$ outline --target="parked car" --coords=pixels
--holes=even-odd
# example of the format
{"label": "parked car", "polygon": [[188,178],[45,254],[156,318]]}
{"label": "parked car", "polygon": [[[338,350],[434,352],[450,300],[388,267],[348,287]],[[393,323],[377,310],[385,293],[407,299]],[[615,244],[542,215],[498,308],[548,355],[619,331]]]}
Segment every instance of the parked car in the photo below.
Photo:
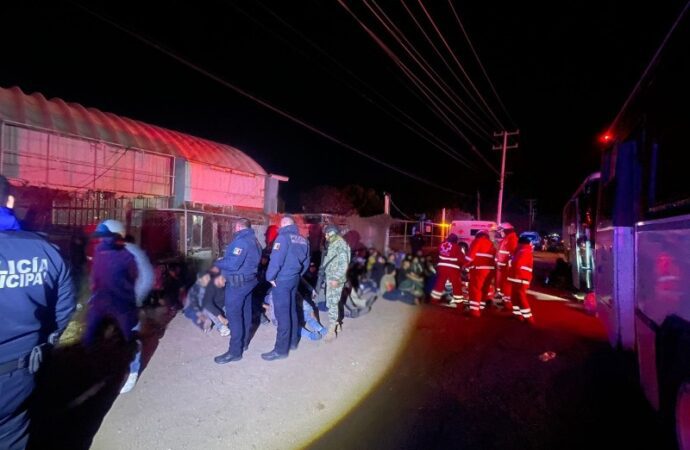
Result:
{"label": "parked car", "polygon": [[539,233],[535,231],[525,231],[520,234],[520,237],[527,237],[530,241],[532,245],[535,250],[542,250],[542,239]]}
{"label": "parked car", "polygon": [[546,251],[553,252],[564,252],[565,249],[563,241],[558,233],[551,233],[545,237],[545,243]]}

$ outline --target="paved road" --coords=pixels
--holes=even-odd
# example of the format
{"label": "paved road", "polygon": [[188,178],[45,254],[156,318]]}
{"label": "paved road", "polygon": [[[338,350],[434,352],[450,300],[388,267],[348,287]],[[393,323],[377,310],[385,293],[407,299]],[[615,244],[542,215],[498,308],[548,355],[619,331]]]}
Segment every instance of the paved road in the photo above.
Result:
{"label": "paved road", "polygon": [[[133,392],[117,397],[118,384],[126,364],[126,353],[107,347],[91,353],[77,347],[63,349],[49,366],[42,382],[43,404],[36,425],[34,448],[148,449],[284,449],[304,447],[318,449],[494,449],[669,448],[636,384],[633,356],[614,352],[607,346],[601,324],[574,303],[539,295],[533,304],[538,326],[532,327],[512,320],[509,315],[493,308],[480,319],[470,319],[457,310],[434,305],[411,306],[379,299],[370,315],[346,321],[344,334],[335,343],[305,342],[288,359],[269,363],[260,359],[260,352],[271,349],[276,330],[269,326],[259,328],[243,361],[224,366],[215,365],[211,358],[225,350],[228,338],[203,334],[179,314],[165,330],[150,325],[167,322],[165,311],[151,311],[147,337],[147,354],[152,357]],[[539,356],[552,350],[556,358],[543,362]]]}

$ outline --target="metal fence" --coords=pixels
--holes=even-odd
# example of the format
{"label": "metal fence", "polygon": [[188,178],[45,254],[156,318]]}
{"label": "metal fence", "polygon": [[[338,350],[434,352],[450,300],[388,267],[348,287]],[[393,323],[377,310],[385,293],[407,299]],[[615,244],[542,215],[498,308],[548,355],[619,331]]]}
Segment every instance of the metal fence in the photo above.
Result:
{"label": "metal fence", "polygon": [[447,223],[445,225],[438,223],[413,221],[397,220],[390,226],[389,243],[390,250],[402,250],[406,252],[411,252],[411,243],[410,239],[416,230],[420,230],[424,239],[424,248],[426,251],[438,247],[446,236],[448,228]]}

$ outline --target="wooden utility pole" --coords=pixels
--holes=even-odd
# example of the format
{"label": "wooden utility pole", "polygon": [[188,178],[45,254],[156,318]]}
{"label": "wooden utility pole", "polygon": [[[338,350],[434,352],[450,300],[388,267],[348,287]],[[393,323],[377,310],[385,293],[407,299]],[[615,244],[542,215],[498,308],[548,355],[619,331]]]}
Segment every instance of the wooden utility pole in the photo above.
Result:
{"label": "wooden utility pole", "polygon": [[535,206],[537,200],[535,199],[527,199],[527,201],[529,205],[529,228],[527,229],[531,230],[533,229],[533,225],[535,221],[535,215],[536,211],[534,207],[534,204]]}
{"label": "wooden utility pole", "polygon": [[476,213],[476,220],[481,220],[480,207],[480,203],[481,201],[480,196],[480,192],[481,191],[477,190],[477,194]]}
{"label": "wooden utility pole", "polygon": [[499,193],[497,211],[497,217],[496,222],[500,225],[502,218],[502,207],[504,186],[506,159],[506,154],[508,149],[513,149],[518,147],[518,143],[508,146],[508,136],[519,135],[519,130],[508,132],[505,130],[499,133],[494,133],[494,137],[503,137],[503,142],[502,146],[493,146],[493,150],[502,150],[502,156]]}

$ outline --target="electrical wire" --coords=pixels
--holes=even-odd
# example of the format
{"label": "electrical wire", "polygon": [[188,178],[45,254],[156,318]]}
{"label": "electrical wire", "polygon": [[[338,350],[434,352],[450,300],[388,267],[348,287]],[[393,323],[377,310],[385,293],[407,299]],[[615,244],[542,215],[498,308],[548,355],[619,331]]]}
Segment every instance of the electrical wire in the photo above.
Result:
{"label": "electrical wire", "polygon": [[500,173],[496,168],[476,147],[472,142],[450,119],[430,97],[439,98],[432,92],[426,92],[421,81],[414,74],[395,54],[368,26],[362,22],[356,14],[345,4],[343,0],[338,0],[339,4],[354,18],[365,31],[398,66],[417,87],[432,105],[434,105],[435,109],[441,116],[443,121],[470,145],[470,149],[496,174]]}
{"label": "electrical wire", "polygon": [[514,124],[516,124],[507,110],[487,72],[479,57],[478,53],[475,48],[471,41],[469,36],[455,8],[452,3],[452,0],[448,0],[448,3],[459,26],[469,45],[469,46],[490,86],[497,100],[503,111],[511,122]]}
{"label": "electrical wire", "polygon": [[70,2],[84,11],[138,40],[165,54],[180,63],[209,78],[268,109],[281,116],[293,122],[298,124],[330,141],[335,143],[385,167],[415,180],[441,190],[460,196],[469,196],[467,194],[444,187],[395,166],[368,154],[338,139],[308,123],[261,99],[199,66],[145,37],[75,2]]}
{"label": "electrical wire", "polygon": [[275,18],[323,55],[336,64],[339,68],[366,88],[374,95],[410,122],[406,122],[378,103],[351,83],[329,70],[326,66],[320,63],[278,33],[263,24],[238,6],[233,5],[239,12],[265,30],[274,35],[298,53],[307,59],[316,61],[327,72],[366,101],[379,109],[394,120],[448,156],[469,169],[477,169],[474,165],[462,156],[459,152],[398,107],[375,89],[326,52],[262,3],[257,1],[259,5]]}
{"label": "electrical wire", "polygon": [[458,59],[432,17],[424,6],[422,0],[418,0],[418,2],[429,21],[441,40],[453,59],[456,63],[462,72],[488,112],[495,122],[504,130],[505,128],[489,106],[484,98],[479,91]]}
{"label": "electrical wire", "polygon": [[[389,33],[429,78],[473,124],[473,127],[460,117],[456,116],[463,124],[467,128],[478,136],[485,137],[491,134],[489,130],[484,128],[474,120],[472,116],[466,111],[466,105],[435,70],[390,18],[380,6],[374,1],[370,2],[377,8],[378,12],[373,9],[366,0],[362,0],[364,4]],[[478,127],[481,131],[477,131],[474,127]]]}
{"label": "electrical wire", "polygon": [[652,58],[631,92],[630,93],[623,105],[615,117],[609,129],[614,130],[625,111],[633,99],[638,93],[642,83],[658,60],[669,39],[686,13],[690,6],[690,1],[688,1],[683,8],[663,40]]}
{"label": "electrical wire", "polygon": [[405,219],[410,220],[415,220],[408,215],[403,212],[392,200],[392,198],[389,198],[389,200],[391,204]]}

